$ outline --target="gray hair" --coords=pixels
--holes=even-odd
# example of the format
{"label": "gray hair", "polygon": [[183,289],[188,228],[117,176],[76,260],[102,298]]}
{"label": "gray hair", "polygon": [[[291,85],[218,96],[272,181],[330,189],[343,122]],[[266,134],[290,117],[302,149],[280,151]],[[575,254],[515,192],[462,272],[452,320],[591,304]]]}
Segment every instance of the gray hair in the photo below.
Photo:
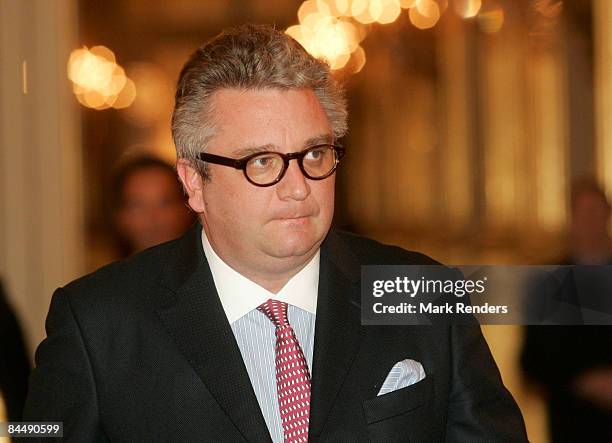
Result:
{"label": "gray hair", "polygon": [[347,112],[344,91],[339,82],[332,76],[328,63],[313,57],[293,38],[269,26],[257,25],[245,25],[226,30],[194,52],[184,66],[179,76],[172,119],[172,132],[177,151],[177,157],[187,159],[206,177],[206,170],[200,166],[197,155],[206,150],[208,143],[214,134],[215,124],[212,96],[219,90],[226,88],[249,89],[310,89],[315,93],[331,124],[335,138],[341,138],[347,132]]}

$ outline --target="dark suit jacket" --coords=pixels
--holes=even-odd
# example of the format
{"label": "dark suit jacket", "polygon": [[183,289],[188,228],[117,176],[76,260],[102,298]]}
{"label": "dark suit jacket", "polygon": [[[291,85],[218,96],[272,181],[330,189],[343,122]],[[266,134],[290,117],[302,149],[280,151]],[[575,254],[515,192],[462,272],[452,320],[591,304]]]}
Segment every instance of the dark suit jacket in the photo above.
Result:
{"label": "dark suit jacket", "polygon": [[[201,228],[198,224],[180,239],[148,250],[125,261],[115,263],[55,291],[46,325],[48,337],[39,347],[25,412],[26,420],[63,420],[65,435],[73,441],[271,441],[238,348],[215,289],[214,282],[201,245]],[[360,325],[360,265],[433,263],[427,257],[357,237],[331,231],[322,247],[313,362],[310,427],[310,441],[400,441],[427,442],[526,441],[523,420],[515,403],[503,385],[479,327],[377,327]],[[424,381],[377,398],[377,393],[393,364],[408,357],[421,362],[427,374]]]}
{"label": "dark suit jacket", "polygon": [[[521,357],[521,362],[527,377],[541,385],[546,393],[551,441],[555,443],[570,443],[584,441],[587,431],[589,443],[608,443],[612,441],[612,411],[603,409],[578,395],[573,385],[580,376],[592,369],[607,367],[612,367],[612,326],[582,325],[570,322],[570,326],[536,325],[527,326],[525,330],[525,339]],[[570,290],[564,300],[578,306],[577,295]],[[576,264],[571,258],[566,258],[558,262],[564,265]],[[612,258],[605,264],[612,265]],[[574,290],[573,281],[569,287]]]}

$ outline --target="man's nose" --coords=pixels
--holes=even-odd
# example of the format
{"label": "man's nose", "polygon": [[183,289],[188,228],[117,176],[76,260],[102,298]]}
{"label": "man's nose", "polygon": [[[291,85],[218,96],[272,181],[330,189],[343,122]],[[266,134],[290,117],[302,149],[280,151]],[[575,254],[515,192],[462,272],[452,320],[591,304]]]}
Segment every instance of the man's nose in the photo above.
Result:
{"label": "man's nose", "polygon": [[287,169],[283,177],[277,185],[277,192],[279,199],[284,200],[288,199],[299,200],[303,200],[307,198],[310,193],[310,187],[307,179],[302,172],[296,160],[291,160]]}

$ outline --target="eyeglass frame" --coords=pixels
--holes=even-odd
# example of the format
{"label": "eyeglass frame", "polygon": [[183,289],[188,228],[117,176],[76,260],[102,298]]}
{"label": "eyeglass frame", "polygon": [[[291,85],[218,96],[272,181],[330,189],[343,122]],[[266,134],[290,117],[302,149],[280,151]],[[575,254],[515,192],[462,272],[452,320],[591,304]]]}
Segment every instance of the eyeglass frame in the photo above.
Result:
{"label": "eyeglass frame", "polygon": [[[245,177],[249,183],[259,187],[267,187],[275,185],[282,180],[289,166],[291,160],[296,159],[299,167],[303,175],[310,180],[322,180],[332,175],[336,170],[341,158],[345,155],[345,148],[333,144],[325,143],[309,147],[301,151],[284,154],[279,152],[271,151],[267,151],[257,152],[238,159],[218,155],[205,152],[201,152],[197,156],[198,159],[204,162],[231,167],[242,170]],[[263,154],[273,154],[279,156],[283,159],[283,167],[277,177],[273,182],[266,184],[260,184],[253,181],[248,175],[246,171],[248,162],[252,159]],[[333,166],[329,172],[320,177],[313,177],[308,174],[303,165],[303,160],[306,154],[310,151],[322,147],[332,148],[335,155],[335,161]]]}

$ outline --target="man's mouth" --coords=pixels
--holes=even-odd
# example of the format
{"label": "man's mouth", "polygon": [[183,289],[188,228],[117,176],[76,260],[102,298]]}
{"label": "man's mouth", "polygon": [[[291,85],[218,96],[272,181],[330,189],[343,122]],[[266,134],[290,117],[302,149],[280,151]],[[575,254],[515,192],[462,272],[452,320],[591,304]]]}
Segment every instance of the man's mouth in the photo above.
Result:
{"label": "man's mouth", "polygon": [[277,220],[281,222],[292,223],[300,223],[305,222],[308,220],[309,216],[294,216],[290,217],[284,217],[277,219]]}

